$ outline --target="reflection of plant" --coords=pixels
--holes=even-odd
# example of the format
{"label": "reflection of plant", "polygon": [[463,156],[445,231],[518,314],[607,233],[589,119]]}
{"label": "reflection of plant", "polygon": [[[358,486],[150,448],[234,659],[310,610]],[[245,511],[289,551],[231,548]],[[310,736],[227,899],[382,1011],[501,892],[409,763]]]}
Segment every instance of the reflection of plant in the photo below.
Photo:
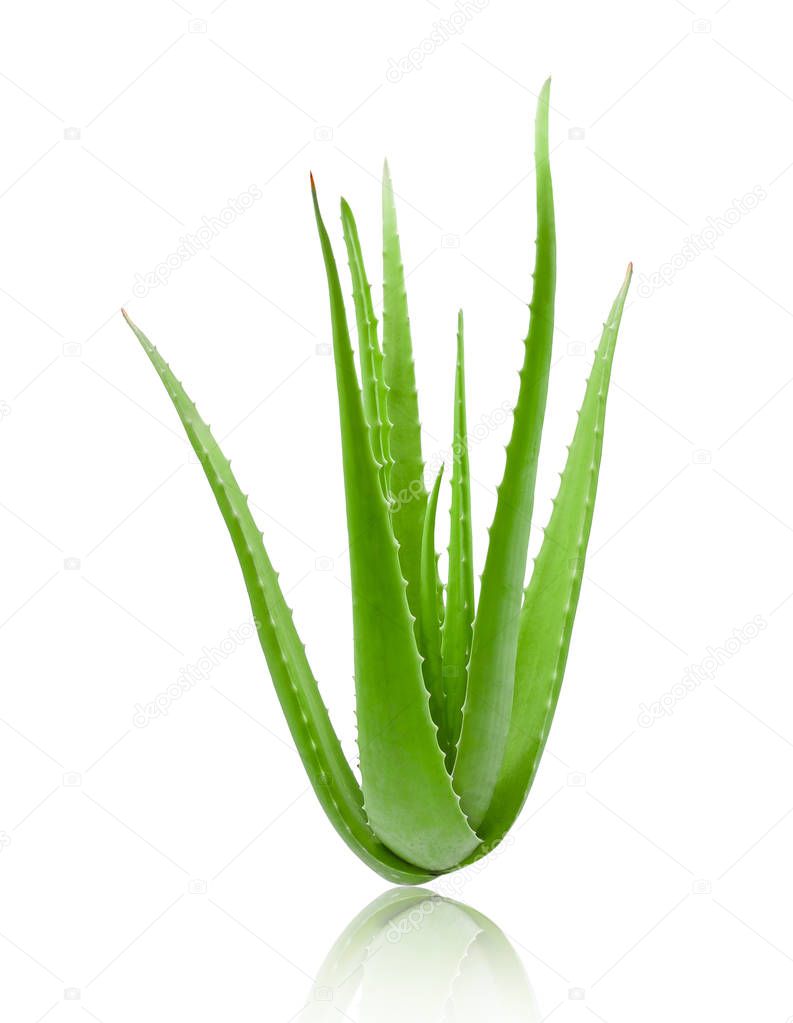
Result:
{"label": "reflection of plant", "polygon": [[607,386],[631,268],[605,325],[551,518],[529,587],[523,592],[534,489],[552,346],[555,287],[555,228],[548,146],[548,82],[540,97],[536,127],[537,239],[531,318],[511,436],[475,614],[463,361],[463,321],[458,320],[449,572],[445,593],[438,577],[434,537],[440,473],[429,497],[423,487],[415,500],[397,504],[391,499],[422,478],[422,454],[407,305],[391,183],[386,169],[383,186],[384,302],[382,347],[352,211],[342,200],[343,231],[351,270],[361,376],[359,386],[336,263],[312,182],[312,194],[328,282],[340,417],[352,584],[358,738],[362,784],[357,781],[341,749],[258,530],[228,462],[168,365],[138,328],[130,324],[163,381],[203,467],[230,532],[245,579],[265,656],[287,721],[320,802],[347,845],[383,876],[402,883],[417,883],[480,858],[502,839],[522,807],[542,754],[560,688],[583,571],[600,460]]}
{"label": "reflection of plant", "polygon": [[362,1023],[395,1019],[450,1020],[461,1023],[491,1019],[504,1023],[515,1020],[534,1023],[542,1018],[532,987],[517,953],[503,932],[488,918],[460,902],[442,898],[427,888],[396,888],[383,894],[359,912],[337,939],[316,974],[309,999],[299,1015],[301,1023],[326,1023],[348,1017],[355,1006],[355,1018]]}

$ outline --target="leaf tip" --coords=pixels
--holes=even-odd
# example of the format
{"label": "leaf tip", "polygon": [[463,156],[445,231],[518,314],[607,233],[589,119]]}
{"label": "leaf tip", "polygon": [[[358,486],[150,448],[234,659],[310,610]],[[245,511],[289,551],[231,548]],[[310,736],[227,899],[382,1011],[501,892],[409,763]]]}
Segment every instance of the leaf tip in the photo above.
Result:
{"label": "leaf tip", "polygon": [[545,80],[541,89],[538,99],[540,105],[546,107],[550,105],[550,98],[551,84],[552,80],[551,75],[548,75]]}

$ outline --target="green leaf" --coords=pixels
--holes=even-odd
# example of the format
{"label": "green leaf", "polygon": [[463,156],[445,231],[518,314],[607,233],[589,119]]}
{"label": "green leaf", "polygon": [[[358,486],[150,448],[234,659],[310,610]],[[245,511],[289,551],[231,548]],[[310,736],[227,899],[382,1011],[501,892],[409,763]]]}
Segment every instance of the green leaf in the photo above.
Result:
{"label": "green leaf", "polygon": [[435,530],[438,499],[443,470],[441,465],[428,501],[422,538],[421,555],[420,614],[418,619],[420,643],[425,659],[423,667],[424,678],[430,697],[430,711],[438,730],[438,742],[445,753],[448,749],[448,738],[446,730],[446,715],[441,658],[441,639],[437,600],[437,561],[435,551]]}
{"label": "green leaf", "polygon": [[553,510],[521,609],[514,703],[505,757],[490,809],[481,827],[482,838],[489,843],[500,840],[519,814],[534,778],[547,739],[561,687],[580,590],[595,501],[601,457],[608,387],[618,332],[632,271],[630,267],[604,327]]}
{"label": "green leaf", "polygon": [[342,223],[353,287],[353,296],[359,345],[359,358],[361,370],[363,405],[375,460],[378,464],[383,494],[387,497],[388,449],[387,394],[383,371],[383,357],[379,343],[376,319],[371,296],[371,289],[366,272],[356,223],[350,205],[342,198],[341,203]]}
{"label": "green leaf", "polygon": [[359,753],[366,811],[375,834],[398,855],[426,870],[437,871],[451,867],[475,848],[479,841],[466,822],[446,769],[431,714],[412,622],[387,505],[380,490],[375,462],[369,445],[338,272],[328,233],[323,222],[312,180],[312,194],[328,284],[340,416],[352,590]]}
{"label": "green leaf", "polygon": [[535,132],[535,154],[537,205],[536,257],[530,322],[512,430],[490,538],[473,633],[466,699],[454,773],[455,786],[471,826],[477,830],[491,801],[505,749],[513,697],[519,616],[525,575],[539,449],[546,401],[553,333],[556,268],[556,241],[548,140],[548,121],[550,80],[540,93]]}
{"label": "green leaf", "polygon": [[230,534],[242,570],[260,640],[282,709],[312,786],[329,819],[345,842],[363,861],[392,882],[414,884],[430,879],[431,875],[398,857],[373,834],[364,812],[362,792],[343,753],[282,592],[253,517],[226,458],[178,380],[152,344],[124,312],[124,316],[156,370],[176,410],[208,480]]}
{"label": "green leaf", "polygon": [[403,268],[391,179],[387,162],[384,166],[382,188],[383,243],[383,365],[387,394],[391,464],[389,474],[393,529],[399,545],[399,558],[403,577],[407,583],[408,605],[416,618],[420,604],[420,551],[427,496],[423,480],[424,465],[421,448],[420,424],[409,318]]}
{"label": "green leaf", "polygon": [[386,165],[383,182],[384,341],[381,348],[356,222],[346,201],[340,205],[359,341],[360,385],[336,263],[312,182],[313,201],[328,284],[340,422],[353,603],[356,702],[361,785],[345,759],[259,533],[229,465],[184,390],[144,335],[130,323],[165,385],[206,474],[234,544],[275,688],[310,780],[333,825],[361,859],[391,881],[414,884],[474,862],[498,844],[519,813],[537,771],[559,695],[582,580],[601,455],[607,389],[630,270],[603,331],[549,525],[528,586],[524,582],[552,346],[556,272],[556,248],[548,137],[549,82],[540,94],[535,130],[537,209],[536,257],[530,319],[513,422],[476,612],[474,602],[470,469],[468,460],[462,312],[458,319],[448,591],[445,602],[434,541],[441,473],[427,498],[410,330],[392,186]]}
{"label": "green leaf", "polygon": [[461,727],[474,614],[474,585],[471,504],[464,370],[464,331],[463,314],[461,309],[458,315],[457,352],[455,383],[453,442],[453,469],[451,485],[449,560],[445,615],[442,633],[442,666],[445,694],[448,743],[447,768],[452,769]]}

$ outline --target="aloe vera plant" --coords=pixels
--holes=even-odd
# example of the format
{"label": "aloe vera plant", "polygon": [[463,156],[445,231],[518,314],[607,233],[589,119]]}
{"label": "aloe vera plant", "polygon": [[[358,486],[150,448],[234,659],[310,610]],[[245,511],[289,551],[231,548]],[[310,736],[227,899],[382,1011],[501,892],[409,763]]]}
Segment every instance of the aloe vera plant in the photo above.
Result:
{"label": "aloe vera plant", "polygon": [[462,312],[458,316],[448,581],[440,585],[434,529],[441,475],[426,493],[410,328],[391,180],[386,167],[383,182],[383,322],[381,339],[354,217],[342,199],[341,220],[351,275],[359,364],[356,369],[339,272],[311,178],[311,191],[327,280],[340,417],[352,592],[360,783],[343,753],[256,524],[225,457],[175,375],[145,335],[126,317],[166,388],[207,477],[234,544],[277,695],[315,793],[339,834],[362,860],[392,882],[416,884],[475,861],[499,843],[519,814],[537,770],[559,695],[582,578],[600,463],[607,393],[615,345],[631,273],[630,268],[605,323],[552,513],[528,586],[524,589],[534,490],[552,347],[556,266],[554,213],[548,146],[549,82],[540,94],[535,131],[537,219],[536,258],[530,320],[514,418],[476,609],[466,423]]}

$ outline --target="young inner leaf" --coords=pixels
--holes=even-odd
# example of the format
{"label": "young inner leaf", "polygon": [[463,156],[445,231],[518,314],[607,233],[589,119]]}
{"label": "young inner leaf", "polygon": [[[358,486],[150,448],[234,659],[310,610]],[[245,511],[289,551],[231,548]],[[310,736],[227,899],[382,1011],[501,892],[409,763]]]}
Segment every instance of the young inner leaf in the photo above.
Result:
{"label": "young inner leaf", "polygon": [[429,702],[388,509],[380,487],[363,412],[337,267],[330,240],[320,213],[315,190],[311,190],[328,284],[340,417],[352,591],[358,735],[363,789],[368,820],[378,837],[398,855],[429,871],[440,871],[454,866],[478,845],[478,839],[465,820],[446,769],[429,708]]}
{"label": "young inner leaf", "polygon": [[442,631],[442,665],[444,688],[446,695],[446,715],[448,740],[447,767],[452,771],[462,722],[462,708],[464,704],[474,616],[474,579],[470,482],[465,394],[463,312],[458,313],[457,356],[455,379],[453,444],[453,469],[451,485],[449,560],[445,616]]}
{"label": "young inner leaf", "polygon": [[425,658],[423,667],[425,683],[429,692],[431,713],[438,730],[438,742],[445,753],[449,747],[446,720],[446,700],[444,691],[441,658],[441,638],[437,602],[437,563],[435,551],[435,530],[438,499],[443,470],[441,465],[428,501],[422,537],[419,630],[420,639]]}

